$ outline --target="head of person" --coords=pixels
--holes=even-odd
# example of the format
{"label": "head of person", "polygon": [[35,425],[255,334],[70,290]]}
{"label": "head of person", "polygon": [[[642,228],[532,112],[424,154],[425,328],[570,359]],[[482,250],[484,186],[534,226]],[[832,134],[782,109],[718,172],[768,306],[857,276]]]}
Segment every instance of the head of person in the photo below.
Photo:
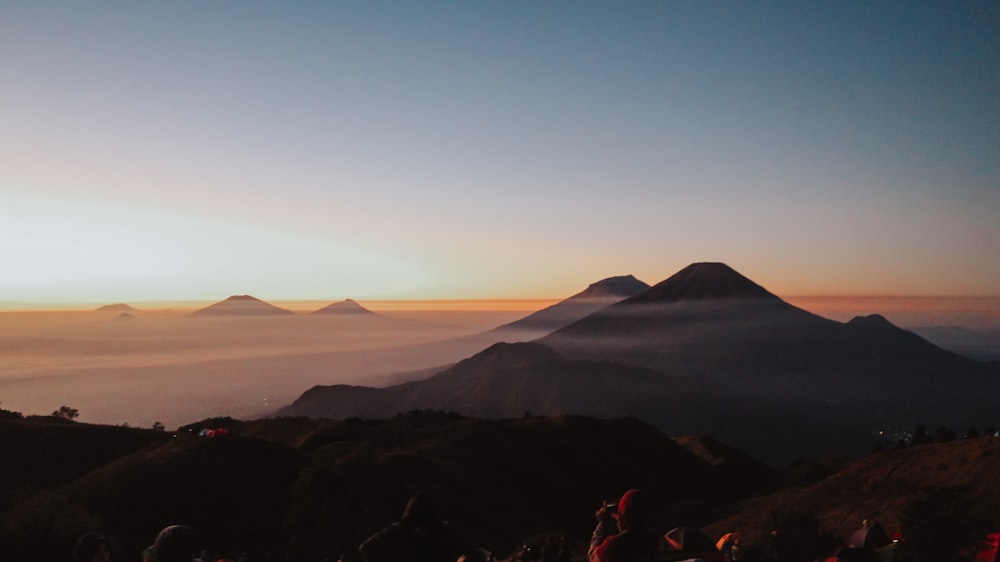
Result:
{"label": "head of person", "polygon": [[646,525],[649,515],[649,507],[645,495],[638,489],[634,488],[625,492],[618,501],[616,515],[618,525],[621,530],[626,530],[632,528],[638,528]]}
{"label": "head of person", "polygon": [[96,532],[89,532],[80,536],[76,542],[74,549],[74,554],[73,558],[75,562],[109,562],[111,553],[111,544],[109,539],[105,536]]}
{"label": "head of person", "polygon": [[434,508],[433,504],[429,496],[422,492],[418,492],[409,499],[403,513],[400,523],[416,536],[424,536],[432,534],[437,530],[441,523]]}
{"label": "head of person", "polygon": [[161,530],[154,542],[153,549],[156,562],[191,562],[198,552],[195,534],[191,527],[184,525],[170,525]]}

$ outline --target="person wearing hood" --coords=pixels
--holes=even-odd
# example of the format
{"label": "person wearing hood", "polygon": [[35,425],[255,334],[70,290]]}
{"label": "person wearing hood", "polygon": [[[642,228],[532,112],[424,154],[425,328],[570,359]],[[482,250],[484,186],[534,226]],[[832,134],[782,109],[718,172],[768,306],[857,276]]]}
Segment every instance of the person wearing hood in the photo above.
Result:
{"label": "person wearing hood", "polygon": [[467,542],[461,539],[447,523],[439,518],[429,496],[423,493],[417,493],[410,498],[399,521],[374,534],[362,543],[359,548],[361,562],[454,562],[464,556],[470,560],[477,553]]}
{"label": "person wearing hood", "polygon": [[659,548],[659,536],[647,528],[648,519],[650,510],[644,494],[637,489],[633,488],[624,493],[616,505],[604,505],[595,513],[598,522],[592,537],[588,554],[590,562],[633,562],[653,559]]}

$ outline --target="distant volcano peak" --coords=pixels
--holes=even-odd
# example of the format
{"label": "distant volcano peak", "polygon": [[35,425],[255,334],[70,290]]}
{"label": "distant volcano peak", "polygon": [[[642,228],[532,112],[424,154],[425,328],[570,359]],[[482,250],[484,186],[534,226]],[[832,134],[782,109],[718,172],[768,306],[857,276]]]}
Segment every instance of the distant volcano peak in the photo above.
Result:
{"label": "distant volcano peak", "polygon": [[632,298],[627,302],[688,301],[697,301],[721,299],[777,299],[779,298],[724,263],[714,262],[701,262],[689,265],[669,278],[654,286],[650,290]]}
{"label": "distant volcano peak", "polygon": [[250,295],[233,295],[222,301],[191,313],[195,316],[243,316],[266,315],[283,315],[294,314],[290,311],[275,306]]}
{"label": "distant volcano peak", "polygon": [[326,306],[313,312],[313,314],[321,314],[374,315],[376,314],[361,305],[352,299],[349,298],[342,301],[336,302]]}

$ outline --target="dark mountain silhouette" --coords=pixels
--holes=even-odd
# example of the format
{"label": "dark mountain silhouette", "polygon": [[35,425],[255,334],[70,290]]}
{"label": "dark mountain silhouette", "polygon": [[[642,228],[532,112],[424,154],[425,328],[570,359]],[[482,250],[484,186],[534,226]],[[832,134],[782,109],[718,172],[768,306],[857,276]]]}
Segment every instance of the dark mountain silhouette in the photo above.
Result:
{"label": "dark mountain silhouette", "polygon": [[492,347],[430,378],[377,390],[346,387],[313,387],[284,411],[289,414],[333,417],[389,415],[412,408],[445,408],[476,416],[512,416],[525,411],[544,414],[573,413],[601,416],[634,415],[669,433],[708,433],[769,462],[780,463],[825,452],[861,452],[879,443],[878,431],[885,426],[910,427],[917,423],[961,427],[977,421],[1000,419],[1000,408],[992,398],[1000,391],[998,370],[943,350],[875,315],[843,323],[826,319],[790,305],[722,263],[695,263],[644,292],[603,308],[532,343]]}
{"label": "dark mountain silhouette", "polygon": [[123,322],[133,321],[137,320],[137,317],[127,312],[124,312],[115,317],[115,321],[125,321]]}
{"label": "dark mountain silhouette", "polygon": [[585,290],[555,304],[514,322],[501,326],[499,330],[519,329],[540,330],[549,332],[567,325],[609,305],[640,293],[649,289],[649,285],[630,275],[607,278],[592,284]]}
{"label": "dark mountain silhouette", "polygon": [[249,295],[233,295],[224,300],[193,312],[191,316],[253,316],[276,315],[290,315],[294,313],[286,309],[278,307]]}
{"label": "dark mountain silhouette", "polygon": [[682,376],[708,378],[799,411],[805,416],[831,421],[847,419],[854,428],[874,432],[883,424],[910,426],[916,419],[934,419],[928,423],[961,426],[975,419],[994,419],[1000,411],[980,393],[1000,390],[996,369],[938,348],[913,333],[897,328],[879,315],[858,318],[843,324],[795,308],[723,264],[700,263],[688,267],[644,293],[608,307],[538,340],[569,358],[614,361]]}
{"label": "dark mountain silhouette", "polygon": [[[730,442],[753,444],[755,455],[772,462],[786,462],[795,456],[814,452],[810,445],[817,427],[811,420],[803,420],[796,412],[765,398],[753,398],[743,390],[730,388],[709,379],[694,377],[680,377],[645,368],[604,361],[568,360],[550,348],[537,343],[499,343],[427,379],[378,389],[344,385],[313,387],[290,405],[280,410],[279,415],[308,416],[338,419],[358,416],[385,417],[413,409],[441,409],[478,417],[495,418],[516,417],[528,412],[545,415],[574,414],[604,417],[635,416],[674,434],[708,433]],[[844,431],[844,438],[859,438]]]}
{"label": "dark mountain silhouette", "polygon": [[104,305],[96,309],[95,308],[95,312],[121,312],[125,313],[138,312],[136,308],[124,303],[116,303],[112,304]]}
{"label": "dark mountain silhouette", "polygon": [[328,314],[333,315],[356,315],[375,316],[376,314],[362,306],[352,299],[345,299],[345,300],[333,303],[310,313],[315,314],[324,315]]}

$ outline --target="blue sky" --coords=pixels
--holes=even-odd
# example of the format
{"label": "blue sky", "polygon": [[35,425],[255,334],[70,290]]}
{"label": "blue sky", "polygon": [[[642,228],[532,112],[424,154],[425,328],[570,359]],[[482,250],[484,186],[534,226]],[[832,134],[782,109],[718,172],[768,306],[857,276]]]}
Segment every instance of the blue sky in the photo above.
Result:
{"label": "blue sky", "polygon": [[242,292],[269,299],[410,298],[519,298],[567,296],[604,277],[629,273],[654,284],[694,261],[724,261],[778,294],[998,294],[1000,288],[1000,4],[983,2],[420,2],[14,2],[0,6],[0,301],[211,300]]}

